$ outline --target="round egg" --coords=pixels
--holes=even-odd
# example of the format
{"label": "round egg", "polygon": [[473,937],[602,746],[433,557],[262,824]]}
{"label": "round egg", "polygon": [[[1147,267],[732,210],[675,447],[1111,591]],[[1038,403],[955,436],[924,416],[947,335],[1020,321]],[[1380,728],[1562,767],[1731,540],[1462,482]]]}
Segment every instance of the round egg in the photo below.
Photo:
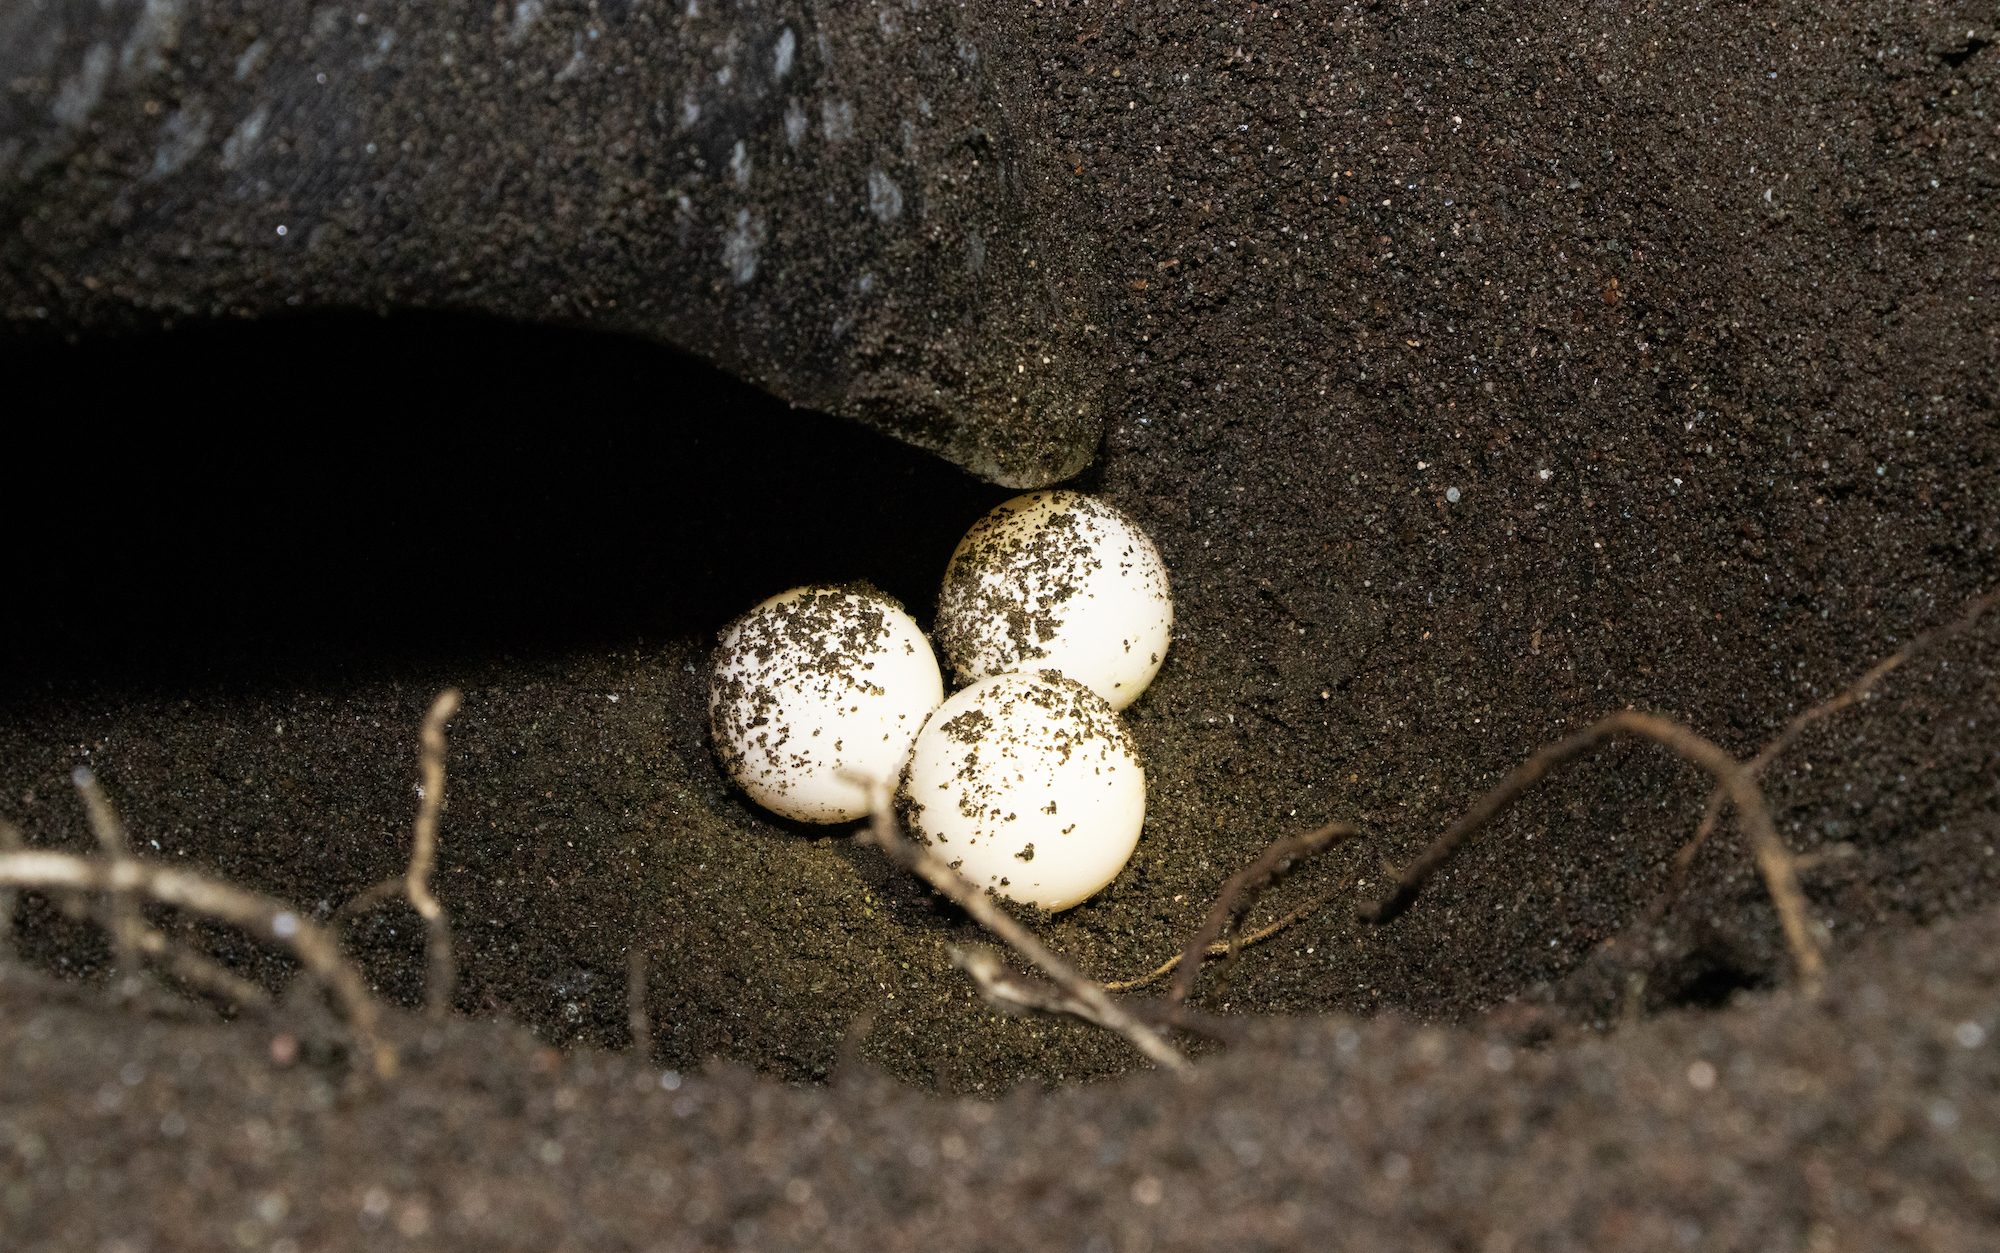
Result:
{"label": "round egg", "polygon": [[908,829],[976,886],[1053,912],[1083,902],[1110,882],[1129,860],[1140,835],[1145,813],[1145,781],[1138,754],[1113,709],[1090,689],[1053,672],[1002,675],[981,680],[953,695],[928,720],[913,746],[898,795],[898,810]]}
{"label": "round egg", "polygon": [[1008,672],[1053,669],[1089,687],[1117,709],[1125,709],[1142,693],[1158,671],[1172,636],[1172,611],[1166,571],[1157,549],[1130,518],[1102,500],[1075,492],[1045,491],[1022,495],[1000,505],[975,524],[959,544],[948,565],[938,607],[936,634],[946,661],[961,683]]}
{"label": "round egg", "polygon": [[870,588],[811,586],[790,590],[761,603],[726,628],[716,655],[709,700],[712,743],[725,772],[753,801],[782,816],[806,822],[831,823],[854,820],[869,813],[869,793],[861,779],[895,780],[918,731],[943,698],[942,676],[930,644],[919,627],[895,600]]}

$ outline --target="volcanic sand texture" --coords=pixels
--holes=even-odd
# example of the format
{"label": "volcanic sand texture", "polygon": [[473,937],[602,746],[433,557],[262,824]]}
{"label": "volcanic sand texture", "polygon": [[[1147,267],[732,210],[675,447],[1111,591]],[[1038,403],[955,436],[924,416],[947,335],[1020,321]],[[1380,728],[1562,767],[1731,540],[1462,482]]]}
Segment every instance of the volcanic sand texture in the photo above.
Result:
{"label": "volcanic sand texture", "polygon": [[[1149,827],[1130,871],[1102,896],[1041,929],[1097,976],[1138,975],[1178,948],[1224,877],[1277,834],[1340,817],[1371,833],[1295,877],[1252,923],[1341,881],[1368,892],[1533,746],[1621,706],[1663,710],[1746,755],[1804,708],[2000,577],[1993,96],[2000,55],[1972,12],[1845,4],[1590,18],[1554,10],[1087,8],[1019,15],[1018,114],[1071,174],[1053,219],[1093,233],[1102,267],[1053,279],[1110,293],[1114,429],[1084,487],[1109,496],[1154,535],[1175,583],[1178,638],[1158,681],[1127,717],[1152,783]],[[87,846],[65,772],[87,756],[124,806],[141,852],[191,861],[322,910],[401,866],[414,799],[415,727],[437,687],[462,684],[438,889],[460,937],[464,1012],[512,1016],[552,1042],[623,1046],[625,951],[650,949],[657,1064],[685,1070],[717,1055],[790,1079],[824,1077],[848,1046],[895,1077],[973,1092],[1123,1071],[1130,1055],[1089,1028],[986,1014],[943,953],[966,929],[850,841],[766,821],[728,791],[705,747],[702,691],[712,630],[788,580],[872,577],[927,616],[921,562],[1001,497],[841,433],[887,470],[802,551],[840,569],[756,565],[718,538],[777,499],[817,500],[807,459],[718,469],[695,439],[681,475],[725,480],[671,538],[604,541],[718,586],[646,585],[646,567],[575,549],[587,577],[496,559],[508,489],[475,485],[474,526],[439,506],[409,542],[506,608],[530,607],[534,632],[428,601],[404,571],[363,646],[327,625],[309,658],[175,670],[171,681],[15,681],[0,738],[0,796],[36,843]],[[1834,1190],[1731,1230],[1794,1233],[1854,1211],[1992,1223],[1992,1180],[1936,1110],[1991,1054],[1943,1042],[2000,891],[2000,637],[1989,623],[1900,670],[1878,700],[1810,735],[1767,779],[1781,834],[1815,861],[1805,883],[1842,967],[1856,940],[1985,909],[1963,943],[1909,936],[1867,960],[1878,984],[1937,979],[1937,1013],[1866,1013],[1795,1043],[1782,1067],[1886,1066],[1908,1089],[1853,1075],[1720,1115],[1680,1092],[1704,1030],[1744,1036],[1747,1068],[1779,1047],[1755,1024],[1801,1012],[1780,999],[1565,1046],[1656,1085],[1594,1106],[1593,1062],[1561,1082],[1480,1073],[1477,1087],[1532,1109],[1457,1126],[1443,1204],[1548,1216],[1552,1243],[1618,1240],[1591,1194],[1646,1197],[1700,1164],[1785,1162]],[[1533,1036],[1784,980],[1777,924],[1733,832],[1716,840],[1660,934],[1592,956],[1640,914],[1699,815],[1707,781],[1648,747],[1615,748],[1545,788],[1465,856],[1399,923],[1370,935],[1338,905],[1245,956],[1215,1011],[1404,1013],[1453,1024],[1518,999],[1491,1027]],[[1437,1099],[1406,1025],[1263,1027],[1323,1073],[1330,1032],[1381,1035],[1326,1091],[1272,1078],[1249,1051],[1179,1109],[1151,1079],[1006,1105],[1092,1132],[1028,1142],[1057,1178],[1122,1153],[1138,1199],[1146,1163],[1192,1153],[1210,1187],[1249,1180],[1313,1214],[1355,1215],[1411,1194],[1313,1186],[1390,1138],[1408,1173],[1441,1133],[1416,1107]],[[419,1195],[450,1234],[478,1177],[570,1207],[576,1186],[468,1161],[460,1178],[427,1177],[422,1135],[388,1144],[363,1121],[317,1114],[293,1077],[208,1090],[185,1072],[165,1090],[194,1140],[222,1145],[254,1122],[304,1128],[247,1151],[285,1171],[305,1153],[354,1181],[379,1163],[391,1207]],[[777,1139],[740,1135],[757,1109],[784,1104],[786,1137],[826,1121],[943,1153],[967,1107],[913,1095],[818,1095],[688,1075],[725,1163],[778,1154],[714,1184],[712,1216],[819,1202],[858,1239],[890,1223],[858,1186],[795,1198]],[[458,1104],[443,1078],[400,1085],[387,1108],[531,1154],[548,1107],[615,1108],[624,1088],[552,1085],[506,1028],[455,1024],[441,1065],[517,1100]],[[634,349],[550,339],[547,360],[494,351],[489,397],[654,395],[675,370]],[[57,1005],[5,1019],[62,1034],[118,1030],[132,1050],[243,1052],[247,1036]],[[511,490],[641,525],[646,486],[627,465],[580,489],[586,457],[571,451]],[[199,1168],[180,1155],[142,1175],[87,1174],[41,1214],[130,1214]],[[387,910],[355,928],[358,955],[390,994],[414,1000],[423,960],[416,920]],[[1637,1107],[1699,1145],[1681,1158],[1593,1158]],[[1883,1144],[1916,1210],[1866,1191],[1864,1158],[1836,1148],[1818,1176],[1785,1146]],[[89,963],[103,947],[40,908],[24,926],[43,959]],[[1004,1213],[1023,1245],[1097,1193],[1081,1184]],[[9,1082],[65,1094],[87,1064],[29,1048]],[[1580,1162],[1573,1192],[1522,1188],[1521,1143]],[[32,1164],[34,1179],[113,1151],[89,1124]],[[586,1208],[671,1214],[587,1171]],[[607,1146],[670,1141],[664,1118],[604,1122]],[[1992,1125],[1990,1076],[1951,1109],[1960,1126]],[[463,454],[478,469],[537,464],[533,444]],[[1482,1062],[1484,1042],[1445,1035],[1444,1072]],[[1383,1098],[1312,1133],[1348,1089]],[[903,1189],[938,1197],[942,1177],[914,1159]],[[396,348],[362,328],[356,360],[394,362]],[[1687,1222],[1730,1203],[1689,1184]],[[1007,1152],[956,1129],[972,1162]],[[450,440],[418,460],[449,476]],[[1150,1139],[1131,1121],[1175,1109]],[[403,551],[384,523],[371,555]]]}
{"label": "volcanic sand texture", "polygon": [[1759,997],[1728,1013],[1675,1012],[1617,1035],[1535,1050],[1394,1018],[1273,1021],[1185,1083],[1156,1072],[1049,1096],[1025,1088],[1000,1101],[937,1099],[870,1072],[844,1071],[833,1088],[786,1087],[733,1067],[695,1077],[589,1051],[564,1058],[515,1028],[457,1020],[435,1029],[400,1023],[407,1072],[390,1099],[342,1099],[323,1061],[328,1023],[295,1013],[304,1038],[163,1023],[135,1032],[130,1016],[87,992],[55,992],[0,974],[0,1102],[18,1171],[5,1194],[10,1233],[26,1248],[96,1248],[118,1240],[170,1247],[603,1248],[1546,1248],[1989,1248],[2000,1177],[2000,1053],[1992,989],[2000,975],[2000,918],[1991,912],[1849,951],[1821,1007]]}

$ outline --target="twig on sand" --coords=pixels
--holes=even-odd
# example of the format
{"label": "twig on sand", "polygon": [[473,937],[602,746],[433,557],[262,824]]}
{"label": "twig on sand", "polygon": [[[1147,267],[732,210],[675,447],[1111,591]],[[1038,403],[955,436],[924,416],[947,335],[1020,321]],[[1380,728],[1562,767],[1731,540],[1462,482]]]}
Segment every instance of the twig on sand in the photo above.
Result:
{"label": "twig on sand", "polygon": [[[1184,947],[1165,997],[1173,1004],[1184,1003],[1191,993],[1208,951],[1237,926],[1266,890],[1303,860],[1315,856],[1333,844],[1361,834],[1351,823],[1335,822],[1309,832],[1282,837],[1270,844],[1257,858],[1226,881],[1200,928]],[[1222,951],[1233,959],[1237,947],[1233,942],[1225,944]]]}
{"label": "twig on sand", "polygon": [[[952,946],[950,960],[971,978],[985,1002],[1004,1013],[1019,1014],[1038,1013],[1074,1017],[1114,1031],[1118,1029],[1103,1019],[1097,1009],[1055,984],[1023,977],[1011,970],[997,951],[984,945]],[[1143,1024],[1180,1028],[1221,1042],[1242,1034],[1225,1021],[1192,1011],[1183,1004],[1162,1000],[1113,1000],[1131,1018]]]}
{"label": "twig on sand", "polygon": [[[1878,684],[1922,651],[1968,630],[2000,600],[2000,586],[1974,597],[1954,620],[1916,635],[1898,650],[1879,661],[1835,695],[1796,714],[1744,767],[1755,779],[1811,726],[1869,699]],[[1667,884],[1648,911],[1647,922],[1657,925],[1681,894],[1696,858],[1717,827],[1728,796],[1720,785],[1709,796],[1705,811],[1691,839],[1674,855]]]}
{"label": "twig on sand", "polygon": [[1027,979],[1011,970],[997,951],[984,945],[953,945],[949,952],[952,962],[971,979],[984,1000],[992,1007],[1008,1013],[1041,1013],[1072,1016],[1109,1028],[1094,1006],[1054,984]]}
{"label": "twig on sand", "polygon": [[1816,992],[1824,974],[1824,959],[1810,924],[1805,898],[1798,884],[1795,863],[1779,836],[1751,770],[1716,744],[1679,723],[1654,714],[1628,710],[1607,717],[1570,736],[1539,749],[1494,787],[1401,873],[1389,895],[1356,909],[1360,922],[1383,924],[1403,913],[1433,875],[1479,832],[1507,811],[1546,776],[1611,740],[1627,736],[1650,740],[1708,772],[1735,809],[1779,918],[1801,984],[1809,994]]}
{"label": "twig on sand", "polygon": [[[1694,860],[1718,826],[1724,807],[1734,803],[1777,913],[1803,987],[1816,991],[1824,973],[1824,960],[1811,928],[1797,873],[1806,862],[1790,854],[1779,838],[1756,779],[1812,725],[1867,700],[1885,678],[1925,649],[1968,630],[2000,601],[2000,586],[1974,597],[1954,620],[1916,636],[1831,697],[1795,715],[1754,757],[1742,762],[1687,727],[1658,716],[1629,711],[1609,717],[1570,737],[1537,751],[1418,857],[1401,875],[1388,897],[1360,906],[1356,914],[1363,923],[1384,924],[1402,913],[1436,871],[1479,831],[1495,820],[1544,777],[1611,738],[1633,736],[1656,742],[1708,772],[1716,781],[1695,834],[1672,858],[1668,883],[1647,914],[1656,924],[1680,894]],[[1129,991],[1175,973],[1167,998],[1177,1004],[1186,1000],[1204,958],[1228,955],[1279,932],[1324,906],[1332,897],[1323,897],[1246,936],[1222,942],[1216,938],[1238,922],[1281,868],[1356,831],[1340,824],[1278,842],[1226,884],[1204,925],[1179,956],[1136,979],[1105,985],[1109,991]]]}
{"label": "twig on sand", "polygon": [[397,1054],[381,1034],[379,1010],[358,970],[342,955],[333,936],[291,907],[268,897],[182,869],[127,857],[114,860],[93,859],[54,851],[23,850],[0,853],[0,888],[61,892],[103,893],[151,901],[241,928],[289,951],[327,990],[341,1009],[356,1040],[378,1077],[390,1078],[397,1069]]}
{"label": "twig on sand", "polygon": [[1185,1074],[1192,1070],[1191,1062],[1157,1030],[1128,1010],[1101,985],[1088,978],[999,907],[985,892],[978,888],[926,848],[904,836],[893,813],[891,795],[886,784],[871,782],[872,819],[859,838],[880,848],[892,864],[919,877],[961,909],[1025,961],[1037,968],[1055,985],[1055,995],[1035,995],[1023,1000],[995,1000],[990,988],[1005,988],[1004,996],[1014,995],[1025,982],[1013,976],[1000,982],[994,972],[1001,967],[973,958],[988,979],[968,968],[988,1002],[1011,1012],[1032,1009],[1070,1014],[1119,1034],[1144,1056],[1166,1070]]}
{"label": "twig on sand", "polygon": [[[1270,923],[1249,932],[1230,935],[1227,939],[1211,943],[1202,951],[1205,958],[1226,957],[1262,943],[1328,906],[1338,897],[1338,891],[1322,893]],[[1106,990],[1115,993],[1134,991],[1160,981],[1176,971],[1186,956],[1184,951],[1170,957],[1143,975],[1128,979],[1104,983]]]}
{"label": "twig on sand", "polygon": [[[101,893],[108,897],[104,923],[110,930],[121,974],[128,979],[136,974],[142,957],[152,958],[184,984],[244,1004],[268,1006],[271,997],[263,988],[171,939],[147,922],[139,902],[150,901],[241,928],[287,949],[329,990],[379,1077],[394,1075],[398,1058],[381,1034],[380,1011],[360,973],[341,951],[333,934],[279,901],[199,874],[134,858],[121,820],[92,771],[80,766],[72,774],[103,856],[99,859],[26,849],[14,827],[0,822],[0,939],[11,943],[15,896],[23,888],[71,896]],[[429,1012],[435,1017],[447,1012],[456,975],[447,919],[431,888],[445,780],[445,726],[459,707],[459,692],[449,689],[435,700],[423,725],[420,764],[422,787],[411,858],[405,874],[365,891],[340,912],[350,915],[402,895],[424,920],[429,938]]]}
{"label": "twig on sand", "polygon": [[[1824,963],[1806,924],[1804,899],[1796,877],[1813,859],[1791,856],[1778,839],[1755,779],[1811,726],[1866,700],[1887,676],[1929,647],[1965,632],[2000,602],[2000,586],[1974,597],[1953,621],[1919,634],[1863,673],[1840,692],[1794,716],[1753,758],[1741,762],[1680,724],[1642,714],[1615,715],[1566,740],[1543,748],[1500,784],[1402,874],[1390,897],[1361,906],[1356,913],[1364,923],[1386,923],[1405,910],[1428,879],[1475,833],[1493,821],[1543,777],[1607,739],[1623,734],[1653,739],[1717,778],[1696,833],[1673,857],[1668,882],[1648,912],[1648,922],[1657,924],[1678,897],[1695,858],[1717,827],[1724,807],[1741,796],[1745,827],[1768,890],[1778,908],[1795,964],[1809,989],[1820,979]],[[1223,887],[1203,926],[1182,951],[1139,977],[1103,984],[1107,992],[1128,993],[1174,975],[1166,1000],[1178,1006],[1190,995],[1201,963],[1209,957],[1230,957],[1279,933],[1330,904],[1338,893],[1326,893],[1255,931],[1218,939],[1240,922],[1271,882],[1299,859],[1359,833],[1342,823],[1278,841]]]}
{"label": "twig on sand", "polygon": [[[136,900],[122,893],[111,893],[106,896],[104,925],[112,938],[115,968],[113,982],[121,997],[136,993],[141,971],[139,932],[145,925]],[[122,823],[91,769],[79,764],[72,771],[72,782],[84,804],[89,825],[104,857],[115,864],[129,858],[129,845]]]}
{"label": "twig on sand", "polygon": [[[130,994],[140,974],[142,956],[149,957],[186,985],[238,1004],[262,1008],[271,1005],[270,995],[263,987],[232,972],[191,949],[174,943],[167,935],[147,923],[136,899],[127,893],[109,893],[105,924],[112,936],[121,994]],[[131,860],[130,844],[123,822],[90,767],[78,765],[72,772],[72,781],[85,805],[88,821],[105,859],[114,864]]]}
{"label": "twig on sand", "polygon": [[1176,974],[1175,989],[1168,993],[1163,1004],[1176,1008],[1177,1021],[1193,988],[1194,973],[1180,974],[1191,961],[1197,969],[1207,958],[1224,957],[1232,960],[1244,950],[1272,938],[1330,905],[1347,885],[1320,894],[1268,924],[1244,934],[1235,931],[1263,894],[1305,859],[1318,854],[1335,843],[1360,835],[1359,829],[1344,823],[1334,823],[1311,832],[1281,838],[1225,883],[1199,930],[1181,950],[1143,975],[1102,985],[1113,994],[1134,991]]}
{"label": "twig on sand", "polygon": [[337,913],[342,917],[355,917],[399,897],[406,899],[424,922],[427,933],[429,969],[426,992],[426,1012],[435,1019],[448,1013],[456,984],[456,966],[448,919],[432,890],[430,881],[436,864],[439,821],[445,793],[446,725],[459,709],[462,694],[456,689],[447,689],[436,697],[422,726],[420,754],[420,798],[411,856],[404,874],[375,884],[347,902]]}
{"label": "twig on sand", "polygon": [[137,936],[139,950],[165,969],[167,973],[188,986],[233,1003],[261,1010],[270,1008],[273,1003],[271,995],[263,986],[237,975],[222,965],[185,946],[175,943],[162,932],[146,925]]}

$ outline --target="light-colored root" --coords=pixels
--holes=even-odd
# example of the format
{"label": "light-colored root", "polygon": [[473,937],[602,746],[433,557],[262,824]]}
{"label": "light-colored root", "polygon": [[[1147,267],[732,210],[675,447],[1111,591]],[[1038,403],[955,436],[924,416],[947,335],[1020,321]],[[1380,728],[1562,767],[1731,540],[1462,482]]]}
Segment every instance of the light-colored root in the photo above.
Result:
{"label": "light-colored root", "polygon": [[109,861],[50,851],[22,850],[0,853],[0,887],[51,892],[106,893],[136,901],[147,900],[235,926],[289,951],[327,990],[341,1010],[358,1045],[378,1077],[391,1078],[397,1069],[397,1053],[382,1035],[380,1012],[359,971],[345,958],[331,934],[282,902],[199,874],[130,857]]}
{"label": "light-colored root", "polygon": [[[105,897],[106,914],[102,922],[112,939],[114,958],[114,983],[121,996],[133,994],[140,975],[141,936],[147,929],[136,901],[127,894],[111,893]],[[89,825],[104,857],[115,864],[130,858],[129,844],[121,821],[90,767],[78,764],[72,771],[72,782],[84,804]]]}
{"label": "light-colored root", "polygon": [[[1322,894],[1266,925],[1257,929],[1208,944],[1202,951],[1203,960],[1227,957],[1263,943],[1282,933],[1301,921],[1318,913],[1337,899],[1337,893]],[[1185,959],[1185,950],[1168,958],[1143,975],[1103,984],[1108,992],[1125,993],[1148,987],[1165,979],[1179,968]]]}
{"label": "light-colored root", "polygon": [[[112,934],[120,993],[130,992],[140,973],[141,956],[148,958],[185,984],[240,1005],[268,1008],[272,999],[263,987],[240,977],[198,953],[177,944],[146,922],[137,900],[129,894],[107,893],[106,929]],[[121,818],[92,771],[84,765],[72,770],[72,781],[84,802],[89,824],[105,858],[115,864],[130,860],[130,843]]]}
{"label": "light-colored root", "polygon": [[420,757],[422,793],[414,831],[413,851],[405,878],[406,893],[412,905],[423,920],[427,929],[430,973],[427,990],[427,1012],[434,1018],[448,1014],[456,984],[456,966],[448,919],[430,886],[436,860],[440,816],[445,796],[446,725],[459,708],[461,697],[457,689],[447,689],[436,698],[422,726]]}
{"label": "light-colored root", "polygon": [[398,898],[408,901],[426,927],[428,966],[426,1012],[435,1019],[448,1013],[455,990],[457,971],[448,918],[432,889],[431,880],[436,864],[440,819],[445,793],[446,726],[461,706],[461,693],[449,688],[436,697],[423,724],[420,737],[420,801],[414,826],[411,856],[403,875],[376,883],[343,904],[335,913],[338,919],[355,918]]}
{"label": "light-colored root", "polygon": [[871,783],[873,815],[859,838],[880,848],[892,864],[924,880],[1051,981],[1055,988],[1045,991],[1010,973],[989,950],[974,950],[965,967],[989,1004],[1009,1013],[1031,1010],[1072,1015],[1120,1035],[1145,1057],[1168,1071],[1185,1075],[1193,1070],[1189,1059],[1152,1026],[1139,1019],[1098,983],[1088,978],[997,905],[992,898],[920,844],[904,836],[893,814],[890,790],[878,781]]}

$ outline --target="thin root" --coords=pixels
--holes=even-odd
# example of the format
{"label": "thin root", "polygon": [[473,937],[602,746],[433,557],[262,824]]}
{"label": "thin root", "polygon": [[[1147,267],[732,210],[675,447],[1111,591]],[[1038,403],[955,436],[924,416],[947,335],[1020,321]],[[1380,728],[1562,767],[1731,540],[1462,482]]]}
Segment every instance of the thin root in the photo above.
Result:
{"label": "thin root", "polygon": [[1801,984],[1808,994],[1816,993],[1824,974],[1824,959],[1811,930],[1806,902],[1797,880],[1795,864],[1777,833],[1764,798],[1747,766],[1710,741],[1681,724],[1653,714],[1627,711],[1608,716],[1579,732],[1535,752],[1489,792],[1403,871],[1388,896],[1357,908],[1358,920],[1376,925],[1391,921],[1405,911],[1431,877],[1480,831],[1491,824],[1545,777],[1611,739],[1630,736],[1653,741],[1710,773],[1735,809],[1777,913]]}
{"label": "thin root", "polygon": [[[1201,927],[1188,942],[1178,960],[1166,997],[1170,1003],[1183,1004],[1191,993],[1208,951],[1235,928],[1266,890],[1303,860],[1315,856],[1334,844],[1360,835],[1358,828],[1348,823],[1336,822],[1308,832],[1283,837],[1273,842],[1248,865],[1225,882]],[[1233,941],[1223,944],[1223,953],[1233,959],[1239,945]]]}
{"label": "thin root", "polygon": [[[1094,1007],[1052,984],[1025,978],[1010,970],[998,952],[985,946],[953,946],[949,952],[953,963],[966,973],[989,1006],[1009,1015],[1037,1013],[1074,1017],[1114,1031]],[[1175,1027],[1224,1042],[1242,1034],[1227,1021],[1192,1011],[1184,1005],[1162,999],[1146,1001],[1113,1001],[1135,1020],[1164,1027]]]}
{"label": "thin root", "polygon": [[380,1012],[358,970],[343,956],[331,934],[282,902],[192,872],[128,857],[112,861],[41,850],[0,852],[0,887],[55,892],[107,893],[151,901],[241,928],[291,952],[330,992],[378,1077],[391,1078],[397,1069],[397,1054],[380,1033]]}
{"label": "thin root", "polygon": [[426,926],[429,972],[426,991],[426,1012],[435,1019],[449,1012],[456,983],[456,967],[449,922],[430,884],[436,863],[439,821],[445,793],[446,725],[460,708],[461,694],[457,689],[447,689],[436,697],[422,726],[420,757],[420,803],[414,826],[412,853],[404,875],[377,883],[352,898],[337,911],[336,917],[352,919],[400,897],[407,900]]}
{"label": "thin root", "polygon": [[[115,893],[106,896],[103,924],[112,938],[114,959],[114,985],[122,997],[133,994],[141,968],[141,934],[146,928],[137,902],[127,895]],[[129,844],[122,822],[89,766],[79,765],[72,770],[72,782],[84,803],[89,825],[104,857],[115,864],[130,858]]]}
{"label": "thin root", "polygon": [[[1755,779],[1811,726],[1869,699],[1878,684],[1922,651],[1968,630],[2000,600],[2000,586],[1975,597],[1955,620],[1912,637],[1902,648],[1882,659],[1834,696],[1795,715],[1746,765],[1747,772]],[[1672,858],[1667,884],[1646,914],[1647,925],[1656,925],[1679,898],[1696,859],[1716,829],[1727,798],[1724,789],[1718,786],[1710,795],[1694,835]]]}
{"label": "thin root", "polygon": [[[130,994],[134,989],[130,981],[138,979],[143,955],[187,985],[243,1006],[268,1007],[272,1001],[266,989],[237,975],[199,953],[178,944],[147,922],[136,900],[127,894],[109,893],[105,925],[112,935],[121,994]],[[92,770],[81,765],[72,770],[72,780],[85,805],[88,820],[104,857],[114,863],[130,860],[130,844],[123,822]],[[17,832],[12,847],[20,847]]]}
{"label": "thin root", "polygon": [[[1148,1059],[1167,1070],[1184,1074],[1191,1071],[1191,1062],[1156,1029],[1139,1019],[1097,983],[1084,975],[996,905],[991,898],[923,846],[903,836],[893,813],[889,789],[878,781],[871,784],[872,819],[859,838],[876,845],[894,865],[921,878],[954,903],[1021,958],[1041,971],[1056,987],[1053,995],[1026,994],[1027,1000],[993,1000],[987,988],[1003,986],[991,968],[983,965],[989,980],[983,983],[975,972],[975,982],[994,1006],[1013,1013],[1028,1009],[1074,1015],[1120,1035]],[[1011,992],[1027,984],[1009,973],[1004,984]]]}
{"label": "thin root", "polygon": [[139,950],[174,978],[192,988],[238,1005],[262,1010],[271,1008],[273,1001],[271,995],[263,986],[237,975],[219,963],[190,948],[176,943],[163,933],[150,926],[142,926],[137,937]]}

